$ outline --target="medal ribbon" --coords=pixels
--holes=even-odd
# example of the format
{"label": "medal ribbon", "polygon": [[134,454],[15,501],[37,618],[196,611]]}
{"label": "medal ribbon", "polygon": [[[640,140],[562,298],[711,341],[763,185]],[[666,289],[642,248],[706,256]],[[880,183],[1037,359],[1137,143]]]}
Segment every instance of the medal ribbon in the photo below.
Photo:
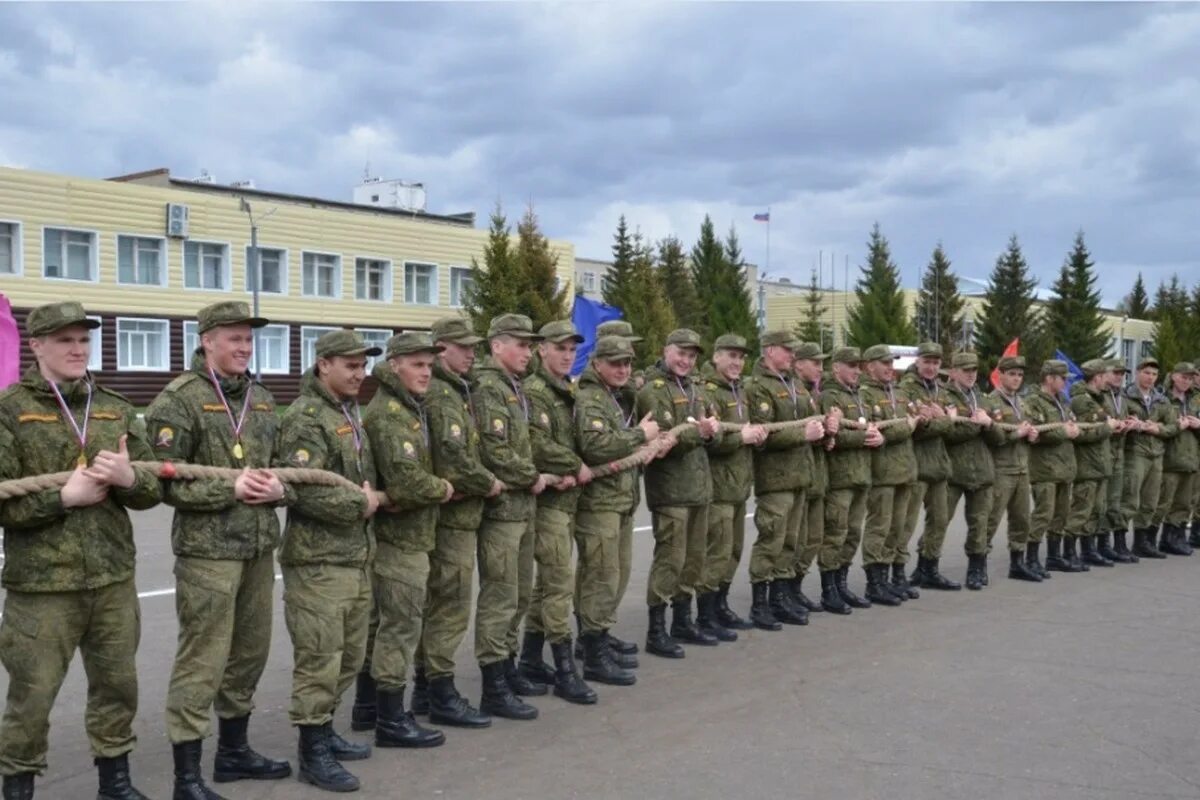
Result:
{"label": "medal ribbon", "polygon": [[998,392],[1010,406],[1013,410],[1018,421],[1023,421],[1022,414],[1019,405],[1016,401],[1015,396],[1011,397],[1002,391]]}
{"label": "medal ribbon", "polygon": [[628,429],[632,427],[633,419],[636,413],[636,408],[632,409],[627,416],[619,401],[615,392],[609,389],[608,394],[617,409],[623,424],[623,428]]}
{"label": "medal ribbon", "polygon": [[90,417],[90,409],[92,404],[93,392],[91,382],[84,380],[87,391],[87,397],[81,426],[77,424],[64,398],[54,381],[48,381],[58,404],[62,411],[64,417],[71,427],[80,446],[80,466],[86,466],[86,453],[87,433]]}
{"label": "medal ribbon", "polygon": [[344,402],[340,404],[340,408],[345,418],[350,425],[356,453],[356,460],[360,474],[362,471],[362,453],[363,439],[361,413],[358,403],[354,401],[354,414],[352,415],[349,410],[350,402]]}
{"label": "medal ribbon", "polygon": [[245,422],[250,405],[252,387],[247,386],[244,399],[240,413],[236,420],[213,368],[208,366],[208,372],[210,380],[230,422],[236,444],[240,444],[240,435]]}
{"label": "medal ribbon", "polygon": [[510,375],[508,378],[510,385],[522,408],[524,419],[528,422],[530,415],[528,402],[519,385]]}

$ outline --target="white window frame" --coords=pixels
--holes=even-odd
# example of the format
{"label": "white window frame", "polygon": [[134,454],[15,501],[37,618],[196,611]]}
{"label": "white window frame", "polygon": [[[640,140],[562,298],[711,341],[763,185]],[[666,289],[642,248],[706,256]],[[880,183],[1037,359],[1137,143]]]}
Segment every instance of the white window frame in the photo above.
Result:
{"label": "white window frame", "polygon": [[[312,250],[301,250],[301,293],[303,297],[323,299],[341,299],[342,295],[343,273],[343,258],[340,253]],[[336,259],[336,270],[334,282],[334,295],[328,295],[305,292],[305,259],[307,255],[318,256],[328,256]],[[314,274],[313,288],[317,288],[318,282]]]}
{"label": "white window frame", "polygon": [[[99,253],[100,237],[98,231],[82,228],[58,225],[43,225],[41,231],[42,259],[42,278],[46,280],[76,283],[99,283]],[[90,276],[85,279],[72,278],[67,276],[46,276],[46,254],[45,250],[46,232],[51,230],[72,233],[80,233],[89,235],[93,241],[90,250]]]}
{"label": "white window frame", "polygon": [[[393,297],[394,275],[394,268],[392,259],[375,256],[355,255],[354,260],[355,271],[354,278],[355,292],[354,296],[357,301],[380,303],[390,303]],[[359,297],[358,292],[359,287],[358,274],[359,261],[382,263],[385,267],[385,275],[382,282],[382,298],[374,299],[367,297]]]}
{"label": "white window frame", "polygon": [[582,288],[584,292],[595,292],[596,286],[597,273],[594,271],[586,270],[582,272]]}
{"label": "white window frame", "polygon": [[[408,305],[437,306],[440,298],[439,273],[440,271],[437,263],[433,262],[427,262],[408,260],[404,261],[404,303]],[[410,300],[407,290],[408,283],[407,278],[409,266],[429,267],[432,268],[432,281],[430,295],[432,300],[428,303],[424,303],[414,300]]]}
{"label": "white window frame", "polygon": [[[276,293],[263,290],[260,285],[259,293],[275,296],[287,296],[289,289],[290,253],[288,248],[259,244],[258,251],[269,250],[281,253],[280,268],[281,272],[280,281],[280,291]],[[250,254],[251,246],[247,244],[244,251],[244,266],[245,290],[248,295],[253,293],[250,281],[251,266],[250,261]]]}
{"label": "white window frame", "polygon": [[100,322],[102,326],[90,331],[89,346],[89,360],[87,368],[92,372],[98,372],[103,370],[103,355],[102,351],[103,339],[103,319],[97,315],[88,315],[88,319]]}
{"label": "white window frame", "polygon": [[[370,334],[385,334],[386,337],[383,342],[377,344],[386,351],[386,341],[394,335],[392,329],[381,329],[360,327],[354,329],[359,335]],[[366,370],[369,375],[375,365],[379,363],[386,357],[386,353],[382,353],[378,356],[368,357]],[[372,341],[364,336],[365,340],[369,346],[373,345]]]}
{"label": "white window frame", "polygon": [[449,266],[450,290],[449,302],[451,307],[459,308],[463,307],[463,300],[462,281],[458,281],[458,298],[455,297],[455,275],[459,273],[470,280],[472,271],[470,267],[458,265]]}
{"label": "white window frame", "polygon": [[255,373],[257,361],[261,347],[263,333],[269,329],[283,330],[283,367],[271,368],[264,365],[260,372],[265,375],[285,375],[290,373],[290,324],[279,324],[270,324],[252,332],[256,335],[254,349],[252,358],[249,364],[250,373]]}
{"label": "white window frame", "polygon": [[[191,359],[196,349],[200,346],[199,342],[198,321],[194,320],[186,320],[182,322],[181,337],[181,343],[183,350],[183,354],[182,369],[186,371],[191,366]],[[189,332],[188,334],[189,325],[195,333],[195,346],[190,348],[188,346]]]}
{"label": "white window frame", "polygon": [[[325,326],[301,325],[300,344],[301,349],[300,358],[301,373],[307,372],[316,362],[315,349],[315,342],[320,336],[332,331],[340,330],[341,328],[334,326]],[[308,362],[308,348],[306,344],[306,335],[311,332],[316,332],[316,336],[311,339],[314,345],[314,351],[312,355],[312,360]]]}
{"label": "white window frame", "polygon": [[13,264],[13,271],[9,273],[0,272],[0,275],[11,277],[19,277],[23,276],[24,259],[23,244],[23,223],[17,220],[0,218],[0,224],[12,225],[14,229],[12,254]]}
{"label": "white window frame", "polygon": [[[117,369],[123,372],[171,372],[170,349],[170,324],[169,320],[158,318],[128,317],[116,317],[115,329],[117,340]],[[123,323],[160,323],[164,329],[163,341],[160,350],[165,366],[159,367],[122,365],[122,337],[121,327]]]}
{"label": "white window frame", "polygon": [[[164,288],[168,286],[169,265],[169,244],[165,237],[135,233],[119,232],[114,237],[115,258],[114,260],[116,280],[118,285],[158,288]],[[155,283],[128,282],[121,280],[121,268],[120,261],[121,253],[120,242],[121,238],[131,238],[135,240],[134,252],[137,253],[136,239],[142,239],[155,241],[159,243],[160,262],[159,267],[159,281]],[[134,268],[136,276],[136,262]]]}
{"label": "white window frame", "polygon": [[[197,292],[230,292],[232,284],[232,246],[230,242],[214,240],[194,239],[189,238],[180,243],[181,284],[185,290]],[[187,286],[187,268],[186,249],[189,244],[202,245],[215,245],[224,247],[223,272],[223,288],[215,289],[200,286]],[[202,284],[203,271],[202,260],[200,261],[198,278],[200,276]]]}

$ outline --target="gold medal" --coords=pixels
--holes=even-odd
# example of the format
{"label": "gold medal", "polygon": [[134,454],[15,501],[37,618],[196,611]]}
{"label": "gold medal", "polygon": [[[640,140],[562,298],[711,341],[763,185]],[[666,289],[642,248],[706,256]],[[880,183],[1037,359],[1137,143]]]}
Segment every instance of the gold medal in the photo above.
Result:
{"label": "gold medal", "polygon": [[77,466],[80,468],[88,468],[88,462],[86,454],[82,451],[77,458]]}
{"label": "gold medal", "polygon": [[233,456],[237,459],[241,461],[244,457],[244,451],[242,445],[240,441],[236,441],[232,449]]}

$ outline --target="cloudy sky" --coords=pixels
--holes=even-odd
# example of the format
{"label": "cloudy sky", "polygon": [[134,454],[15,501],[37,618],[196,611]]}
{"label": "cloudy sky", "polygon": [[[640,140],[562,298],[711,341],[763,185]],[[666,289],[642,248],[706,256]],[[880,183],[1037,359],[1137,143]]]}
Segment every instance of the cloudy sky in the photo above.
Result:
{"label": "cloudy sky", "polygon": [[550,235],[575,242],[579,256],[605,257],[619,213],[652,239],[672,233],[691,243],[706,212],[723,231],[736,223],[750,260],[764,263],[766,226],[751,217],[771,207],[770,272],[804,282],[821,251],[858,265],[871,224],[878,220],[910,285],[940,239],[961,275],[985,277],[1011,232],[1019,235],[1036,274],[1049,285],[1077,229],[1085,229],[1108,301],[1119,299],[1140,269],[1152,284],[1176,271],[1194,283],[1200,275],[1200,6],[1161,4],[489,4],[228,4],[214,5],[0,4],[0,164],[99,177],[163,166],[186,178],[206,168],[222,181],[251,178],[262,188],[346,199],[369,161],[373,174],[425,182],[432,212],[487,211],[498,198],[514,216],[531,200]]}

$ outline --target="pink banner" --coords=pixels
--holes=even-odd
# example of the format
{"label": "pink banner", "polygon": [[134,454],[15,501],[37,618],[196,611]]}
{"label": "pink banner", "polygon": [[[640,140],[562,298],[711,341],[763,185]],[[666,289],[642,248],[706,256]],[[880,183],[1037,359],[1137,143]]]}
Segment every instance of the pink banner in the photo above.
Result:
{"label": "pink banner", "polygon": [[19,331],[12,312],[10,302],[4,295],[0,293],[0,390],[18,381],[20,376],[20,338]]}

